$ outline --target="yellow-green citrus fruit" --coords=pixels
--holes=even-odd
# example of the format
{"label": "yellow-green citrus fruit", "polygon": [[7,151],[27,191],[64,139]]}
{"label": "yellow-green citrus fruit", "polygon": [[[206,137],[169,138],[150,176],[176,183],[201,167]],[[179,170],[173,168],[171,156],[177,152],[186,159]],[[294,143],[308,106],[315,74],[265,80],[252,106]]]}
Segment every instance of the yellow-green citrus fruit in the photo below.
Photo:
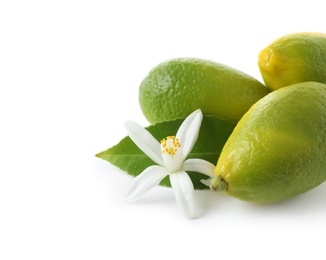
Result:
{"label": "yellow-green citrus fruit", "polygon": [[139,102],[142,110],[145,116],[150,123],[155,123],[180,117],[185,117],[195,110],[200,108],[204,114],[214,115],[228,120],[237,122],[250,107],[261,98],[270,92],[262,83],[250,76],[233,68],[221,64],[206,60],[193,58],[179,58],[164,62],[153,68],[142,82],[139,91]]}
{"label": "yellow-green citrus fruit", "polygon": [[270,93],[253,105],[238,123],[225,145],[218,160],[211,186],[211,190],[226,190],[226,193],[242,200],[260,203],[270,203],[287,199],[316,187],[326,180],[326,84],[311,82],[304,82],[285,87]]}
{"label": "yellow-green citrus fruit", "polygon": [[273,42],[260,52],[258,60],[258,65],[265,84],[271,90],[275,90],[285,86],[301,82],[312,81],[326,83],[326,34],[318,33],[294,33],[281,37]]}

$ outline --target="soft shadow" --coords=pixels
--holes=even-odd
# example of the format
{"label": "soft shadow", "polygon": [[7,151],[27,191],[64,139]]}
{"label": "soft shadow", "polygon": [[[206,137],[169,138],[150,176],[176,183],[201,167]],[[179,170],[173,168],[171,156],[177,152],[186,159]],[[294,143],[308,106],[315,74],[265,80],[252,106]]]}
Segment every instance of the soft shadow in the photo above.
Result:
{"label": "soft shadow", "polygon": [[259,204],[249,203],[243,204],[243,210],[247,211],[263,213],[273,213],[289,215],[295,215],[297,216],[305,214],[326,214],[326,206],[325,202],[326,194],[326,183],[325,183],[309,191],[287,200],[271,204]]}
{"label": "soft shadow", "polygon": [[310,215],[326,215],[326,206],[325,202],[326,194],[326,182],[314,189],[290,199],[284,201],[271,204],[258,204],[242,201],[219,192],[211,192],[210,190],[198,191],[197,193],[198,201],[204,208],[202,215],[210,215],[213,217],[224,215],[239,215],[252,217],[257,216],[261,216],[286,217],[296,217]]}

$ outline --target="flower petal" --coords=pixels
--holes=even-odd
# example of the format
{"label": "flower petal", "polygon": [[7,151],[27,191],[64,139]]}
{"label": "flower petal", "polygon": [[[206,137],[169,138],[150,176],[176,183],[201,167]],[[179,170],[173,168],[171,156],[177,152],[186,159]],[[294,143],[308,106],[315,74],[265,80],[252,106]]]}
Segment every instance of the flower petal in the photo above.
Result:
{"label": "flower petal", "polygon": [[160,166],[154,165],[147,168],[139,175],[132,182],[127,195],[125,199],[126,202],[132,202],[136,200],[143,194],[154,187],[159,184],[161,180],[169,174],[167,170]]}
{"label": "flower petal", "polygon": [[201,173],[206,175],[210,177],[214,177],[214,175],[215,165],[205,160],[201,159],[189,159],[183,162],[182,169],[184,171],[192,171]]}
{"label": "flower petal", "polygon": [[208,178],[206,179],[202,179],[200,180],[202,184],[203,183],[205,186],[209,187],[211,186],[211,184],[212,178]]}
{"label": "flower petal", "polygon": [[176,136],[179,140],[181,144],[181,148],[183,153],[184,158],[186,158],[192,149],[198,137],[200,127],[203,117],[203,115],[200,109],[198,109],[192,113],[184,120],[177,133]]}
{"label": "flower petal", "polygon": [[152,160],[156,163],[162,166],[163,166],[163,161],[161,153],[161,149],[160,142],[155,139],[150,132],[149,132],[144,128],[137,123],[131,120],[129,120],[125,122],[125,127],[127,131],[129,136],[136,145]]}
{"label": "flower petal", "polygon": [[170,175],[170,179],[171,185],[173,189],[176,200],[179,206],[182,210],[186,218],[190,219],[194,218],[198,216],[200,212],[200,210],[196,202],[195,203],[194,193],[194,189],[193,184],[190,178],[186,172],[177,172]]}

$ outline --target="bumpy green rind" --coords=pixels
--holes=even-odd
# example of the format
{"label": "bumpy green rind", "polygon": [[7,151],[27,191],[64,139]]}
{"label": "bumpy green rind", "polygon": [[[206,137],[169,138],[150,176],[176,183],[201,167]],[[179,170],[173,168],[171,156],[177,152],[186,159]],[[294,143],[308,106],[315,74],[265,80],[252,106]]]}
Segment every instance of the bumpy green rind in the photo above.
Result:
{"label": "bumpy green rind", "polygon": [[228,184],[228,194],[242,200],[263,203],[270,203],[287,199],[314,188],[326,180],[326,85],[312,82],[296,84],[282,88],[271,93],[256,103],[244,116],[239,122],[223,148],[215,170],[215,174]]}
{"label": "bumpy green rind", "polygon": [[278,39],[273,42],[260,52],[258,64],[265,84],[269,89],[274,90],[293,84],[308,81],[314,81],[322,83],[326,83],[326,34],[316,33],[295,33],[286,35]]}
{"label": "bumpy green rind", "polygon": [[257,101],[270,92],[261,82],[246,74],[228,66],[210,61],[201,59],[191,58],[179,58],[166,61],[153,68],[141,83],[139,91],[139,101],[142,111],[149,122],[153,124],[155,123],[186,116],[196,109],[200,108],[204,114],[217,116],[235,122],[237,122],[250,107]]}

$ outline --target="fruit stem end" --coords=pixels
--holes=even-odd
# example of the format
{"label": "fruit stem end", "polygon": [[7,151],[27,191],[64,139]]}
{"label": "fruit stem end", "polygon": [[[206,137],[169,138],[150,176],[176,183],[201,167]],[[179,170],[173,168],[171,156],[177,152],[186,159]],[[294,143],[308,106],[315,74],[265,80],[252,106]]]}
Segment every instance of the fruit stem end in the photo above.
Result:
{"label": "fruit stem end", "polygon": [[227,191],[228,187],[228,185],[226,181],[222,179],[223,178],[219,175],[217,176],[215,176],[212,180],[210,185],[210,189],[213,191],[223,191],[221,192]]}

